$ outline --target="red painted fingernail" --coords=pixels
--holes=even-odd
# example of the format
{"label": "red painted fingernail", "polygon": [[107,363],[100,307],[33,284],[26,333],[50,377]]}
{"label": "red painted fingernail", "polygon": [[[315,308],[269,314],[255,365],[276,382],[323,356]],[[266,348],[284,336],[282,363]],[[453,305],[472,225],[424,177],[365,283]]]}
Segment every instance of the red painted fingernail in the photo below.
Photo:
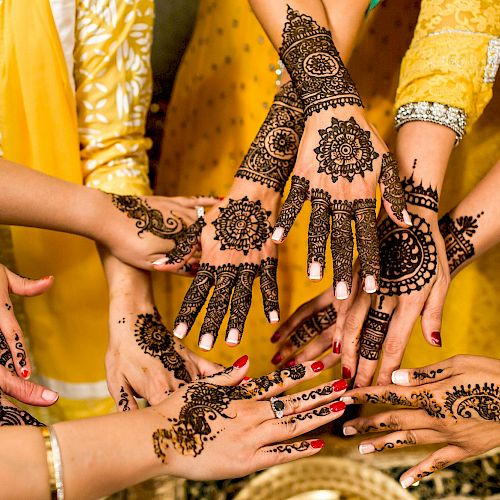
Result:
{"label": "red painted fingernail", "polygon": [[29,376],[29,371],[26,369],[22,369],[21,372],[21,376],[24,378],[28,378]]}
{"label": "red painted fingernail", "polygon": [[324,369],[324,365],[323,362],[319,361],[315,361],[311,366],[311,369],[316,373],[321,371]]}
{"label": "red painted fingernail", "polygon": [[346,406],[346,405],[344,402],[340,401],[330,404],[329,407],[332,412],[339,412],[345,410]]}
{"label": "red painted fingernail", "polygon": [[296,363],[295,359],[290,359],[292,360],[287,361],[285,365],[286,368],[288,368],[296,365]]}
{"label": "red painted fingernail", "polygon": [[194,272],[197,273],[199,269],[200,266],[199,263],[196,262],[191,265],[191,269],[193,273]]}
{"label": "red painted fingernail", "polygon": [[283,359],[282,355],[280,353],[276,353],[272,359],[272,361],[271,359],[272,364],[276,365],[280,363]]}
{"label": "red painted fingernail", "polygon": [[244,382],[247,382],[252,379],[248,376],[245,376],[243,379]]}
{"label": "red painted fingernail", "polygon": [[272,335],[271,340],[271,342],[274,343],[278,342],[280,340],[281,336],[282,335],[278,332],[276,332]]}
{"label": "red painted fingernail", "polygon": [[47,280],[53,277],[51,276],[45,276],[40,279],[42,280]]}
{"label": "red painted fingernail", "polygon": [[340,354],[341,350],[341,342],[339,341],[335,341],[333,347],[333,352],[336,354]]}
{"label": "red painted fingernail", "polygon": [[332,386],[335,392],[339,392],[344,390],[347,389],[347,383],[344,379],[334,382]]}
{"label": "red painted fingernail", "polygon": [[220,201],[224,200],[224,197],[223,196],[218,196],[217,199],[222,200]]}
{"label": "red painted fingernail", "polygon": [[315,449],[320,449],[324,447],[325,443],[323,440],[319,439],[318,439],[310,442],[311,447]]}
{"label": "red painted fingernail", "polygon": [[351,372],[349,368],[345,366],[343,367],[342,368],[342,378],[345,379],[350,379],[351,377]]}
{"label": "red painted fingernail", "polygon": [[434,345],[441,347],[442,345],[441,336],[439,331],[437,331],[431,333],[431,340]]}
{"label": "red painted fingernail", "polygon": [[248,360],[248,355],[245,355],[241,357],[233,363],[233,367],[237,368],[241,368],[247,364]]}

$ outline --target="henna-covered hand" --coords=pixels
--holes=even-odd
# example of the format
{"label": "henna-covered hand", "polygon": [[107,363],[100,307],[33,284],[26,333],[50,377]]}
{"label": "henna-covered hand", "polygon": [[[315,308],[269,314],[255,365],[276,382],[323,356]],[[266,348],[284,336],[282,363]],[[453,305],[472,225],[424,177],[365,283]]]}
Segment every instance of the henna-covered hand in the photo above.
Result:
{"label": "henna-covered hand", "polygon": [[428,475],[464,459],[479,455],[500,445],[500,361],[492,358],[462,355],[423,368],[399,370],[392,372],[392,382],[397,385],[356,389],[345,394],[345,402],[384,404],[403,406],[412,409],[391,410],[367,417],[363,417],[347,422],[344,426],[344,434],[349,435],[368,432],[390,432],[384,435],[365,440],[359,445],[362,454],[415,445],[442,443],[447,444],[401,475],[401,483],[406,487]]}

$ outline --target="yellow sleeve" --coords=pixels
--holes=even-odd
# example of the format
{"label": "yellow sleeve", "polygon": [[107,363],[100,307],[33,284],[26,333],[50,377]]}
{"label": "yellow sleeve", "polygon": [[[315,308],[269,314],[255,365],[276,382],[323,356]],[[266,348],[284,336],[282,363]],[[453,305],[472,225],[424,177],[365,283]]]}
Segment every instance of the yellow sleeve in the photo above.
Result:
{"label": "yellow sleeve", "polygon": [[145,124],[152,93],[152,81],[150,59],[154,13],[154,0],[116,1],[103,2],[96,0],[77,0],[77,11],[75,51],[75,78],[82,166],[85,185],[109,192],[142,195],[151,193],[148,175],[148,162],[147,151],[151,146],[151,141],[145,137]]}

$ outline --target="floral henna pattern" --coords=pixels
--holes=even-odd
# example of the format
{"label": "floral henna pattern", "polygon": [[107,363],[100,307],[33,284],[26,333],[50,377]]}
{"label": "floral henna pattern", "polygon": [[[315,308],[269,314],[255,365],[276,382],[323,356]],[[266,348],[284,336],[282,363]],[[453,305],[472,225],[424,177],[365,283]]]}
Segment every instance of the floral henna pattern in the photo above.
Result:
{"label": "floral henna pattern", "polygon": [[175,235],[173,239],[176,245],[174,249],[167,255],[169,263],[179,263],[183,261],[185,257],[191,253],[193,249],[198,243],[200,239],[202,231],[206,224],[203,218],[200,218],[184,231]]}
{"label": "floral henna pattern", "polygon": [[302,401],[316,400],[318,397],[330,395],[333,393],[333,388],[330,384],[322,388],[307,392],[299,396],[292,397],[290,401],[294,403]]}
{"label": "floral henna pattern", "polygon": [[176,343],[173,337],[163,324],[158,310],[155,307],[153,314],[149,313],[137,315],[137,319],[135,323],[135,338],[138,345],[144,353],[160,360],[165,368],[169,371],[173,373],[175,378],[182,381],[187,382],[191,382],[191,377],[185,365],[185,361],[176,350]]}
{"label": "floral henna pattern", "polygon": [[220,214],[213,223],[215,230],[215,240],[219,240],[221,250],[233,250],[242,251],[244,255],[248,255],[249,251],[253,249],[261,250],[271,233],[271,226],[269,222],[269,217],[272,213],[263,209],[259,200],[254,202],[250,200],[246,196],[240,200],[229,199],[228,206],[219,208]]}
{"label": "floral henna pattern", "polygon": [[263,305],[266,316],[268,319],[270,311],[276,311],[279,315],[279,302],[278,295],[277,276],[278,260],[275,258],[267,258],[261,262],[260,277],[260,286],[263,299]]}
{"label": "floral henna pattern", "polygon": [[382,163],[380,181],[383,184],[384,188],[383,198],[391,205],[392,210],[399,221],[404,221],[403,212],[406,207],[405,198],[399,175],[399,168],[397,160],[389,151],[382,156]]}
{"label": "floral henna pattern", "polygon": [[151,208],[147,202],[136,196],[122,195],[112,194],[112,202],[115,207],[122,212],[129,218],[136,220],[136,227],[139,229],[138,236],[145,232],[149,232],[157,237],[165,239],[173,239],[174,235],[186,229],[184,221],[173,213],[165,220],[161,212],[158,210]]}
{"label": "floral henna pattern", "polygon": [[342,176],[351,183],[356,175],[364,176],[366,171],[373,171],[373,162],[379,155],[374,149],[370,139],[370,132],[360,127],[353,117],[346,121],[331,117],[331,126],[319,131],[321,139],[318,147],[314,149],[319,164],[318,173],[325,173],[331,177],[333,184]]}
{"label": "floral henna pattern", "polygon": [[309,227],[308,242],[308,265],[314,262],[320,263],[323,270],[325,265],[325,252],[327,241],[330,231],[330,214],[331,198],[328,192],[321,189],[312,189],[311,198],[311,203],[312,207]]}
{"label": "floral henna pattern", "polygon": [[445,408],[455,420],[459,417],[466,418],[479,418],[490,421],[500,422],[500,387],[492,383],[484,383],[483,385],[477,384],[473,385],[469,384],[467,386],[453,387],[452,391],[447,391],[444,404]]}
{"label": "floral henna pattern", "polygon": [[290,341],[295,347],[300,348],[308,343],[313,338],[321,334],[325,330],[336,323],[337,315],[335,308],[331,304],[319,311],[310,317],[294,332],[290,338]]}
{"label": "floral henna pattern", "polygon": [[309,188],[310,184],[308,180],[303,177],[293,175],[291,181],[291,185],[289,194],[282,208],[277,220],[275,227],[283,228],[284,231],[281,239],[285,238],[288,234],[295,220],[303,205],[308,198],[309,194]]}
{"label": "floral henna pattern", "polygon": [[316,23],[310,16],[302,14],[288,6],[287,17],[282,36],[282,44],[279,53],[304,104],[304,115],[308,118],[312,113],[345,104],[363,106],[356,88],[335,46],[330,32]]}
{"label": "floral henna pattern", "polygon": [[302,103],[293,86],[292,81],[283,85],[277,94],[268,114],[241,165],[235,176],[243,178],[262,184],[282,194],[285,185],[293,169],[304,125],[303,118]]}
{"label": "floral henna pattern", "polygon": [[357,247],[360,261],[361,273],[361,277],[364,278],[369,275],[373,276],[377,281],[380,274],[380,260],[376,220],[375,209],[376,203],[374,199],[362,199],[353,201],[353,209],[355,221],[357,242]]}
{"label": "floral henna pattern", "polygon": [[367,318],[362,329],[360,347],[360,356],[369,360],[378,360],[382,346],[384,342],[389,326],[391,315],[374,309],[370,308]]}

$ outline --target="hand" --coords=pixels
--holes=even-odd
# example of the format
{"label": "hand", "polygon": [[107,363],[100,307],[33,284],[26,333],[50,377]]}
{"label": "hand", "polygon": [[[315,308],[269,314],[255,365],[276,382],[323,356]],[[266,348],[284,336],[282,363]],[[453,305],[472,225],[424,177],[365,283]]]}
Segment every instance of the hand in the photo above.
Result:
{"label": "hand", "polygon": [[[278,398],[282,392],[318,375],[323,368],[321,362],[307,363],[254,379],[250,382],[241,384],[248,367],[248,357],[244,356],[237,361],[233,367],[214,377],[184,386],[159,405],[148,410],[151,414],[156,413],[156,429],[153,435],[154,450],[158,460],[167,465],[169,474],[196,480],[206,480],[239,477],[270,466],[313,455],[320,451],[324,444],[321,440],[303,440],[290,443],[288,441],[340,417],[346,406],[340,402],[331,403],[345,391],[346,383],[342,380],[321,385],[311,390]],[[276,396],[275,406],[283,412],[283,418],[277,418],[268,399]]]}
{"label": "hand", "polygon": [[3,352],[0,360],[0,365],[6,366],[9,370],[14,371],[20,376],[27,380],[31,374],[32,368],[23,333],[19,324],[15,316],[12,303],[10,299],[9,293],[13,293],[21,296],[35,296],[45,292],[49,289],[53,282],[53,277],[49,276],[38,280],[33,280],[19,276],[11,271],[0,263],[0,350]]}
{"label": "hand", "polygon": [[413,409],[390,410],[368,417],[357,418],[344,424],[344,435],[351,435],[359,433],[392,431],[388,434],[363,441],[359,450],[363,454],[408,446],[441,443],[447,444],[433,453],[403,474],[400,480],[403,486],[407,487],[422,478],[462,460],[482,454],[500,445],[500,360],[485,357],[462,355],[422,368],[393,371],[392,378],[396,385],[355,389],[346,393],[346,402],[385,404],[409,407]]}

